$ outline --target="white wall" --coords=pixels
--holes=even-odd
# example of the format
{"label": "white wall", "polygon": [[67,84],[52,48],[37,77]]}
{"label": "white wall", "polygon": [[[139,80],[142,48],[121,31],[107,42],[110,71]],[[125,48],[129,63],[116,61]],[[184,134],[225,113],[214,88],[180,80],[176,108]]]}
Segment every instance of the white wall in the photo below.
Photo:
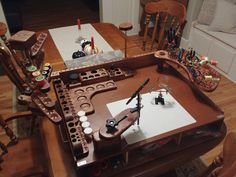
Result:
{"label": "white wall", "polygon": [[131,22],[133,26],[133,29],[128,32],[128,35],[137,35],[139,31],[140,28],[139,23],[140,19],[139,18],[140,11],[139,13],[140,7],[140,0],[99,0],[100,10],[100,21],[103,22],[111,23],[117,26],[119,26],[120,23],[127,22]]}
{"label": "white wall", "polygon": [[202,4],[203,0],[189,0],[187,10],[187,22],[184,29],[183,34],[181,41],[181,42],[180,46],[184,48],[188,48],[189,44],[189,36],[192,23],[192,22],[196,20],[200,11]]}
{"label": "white wall", "polygon": [[[0,22],[2,22],[6,24],[7,24],[6,20],[2,6],[1,1],[0,2]],[[6,33],[7,38],[10,36],[9,31],[7,31],[7,35]]]}
{"label": "white wall", "polygon": [[189,1],[187,9],[187,22],[184,29],[183,36],[186,39],[190,38],[189,37],[190,30],[192,22],[197,19],[199,12],[200,11],[203,0],[189,0]]}

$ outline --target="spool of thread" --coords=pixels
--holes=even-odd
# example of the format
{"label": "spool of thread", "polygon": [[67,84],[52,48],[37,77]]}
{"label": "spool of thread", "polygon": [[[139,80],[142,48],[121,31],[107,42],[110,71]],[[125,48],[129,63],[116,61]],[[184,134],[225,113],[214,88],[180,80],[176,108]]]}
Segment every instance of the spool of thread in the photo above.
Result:
{"label": "spool of thread", "polygon": [[51,64],[49,63],[45,63],[44,66],[45,67],[51,68]]}
{"label": "spool of thread", "polygon": [[45,76],[41,75],[39,77],[38,75],[35,79],[36,82],[39,87],[43,87],[44,85],[48,83],[46,79],[45,80]]}
{"label": "spool of thread", "polygon": [[43,69],[42,74],[43,76],[44,74],[47,78],[48,72],[49,71],[44,71]]}
{"label": "spool of thread", "polygon": [[81,123],[86,122],[88,120],[87,116],[81,116],[79,119]]}
{"label": "spool of thread", "polygon": [[211,65],[216,66],[218,63],[219,62],[215,60],[211,60],[210,63]]}
{"label": "spool of thread", "polygon": [[35,71],[32,73],[32,78],[34,82],[35,80],[35,78],[41,75],[40,71]]}
{"label": "spool of thread", "polygon": [[220,81],[220,78],[212,78],[213,81]]}
{"label": "spool of thread", "polygon": [[201,56],[201,60],[208,60],[208,57],[204,56]]}
{"label": "spool of thread", "polygon": [[27,70],[30,74],[31,72],[31,76],[33,72],[37,71],[37,67],[33,65],[32,65],[28,67],[27,66]]}
{"label": "spool of thread", "polygon": [[204,75],[204,79],[207,80],[212,80],[213,77],[210,75]]}
{"label": "spool of thread", "polygon": [[204,65],[208,63],[208,60],[202,60],[198,63],[200,63],[200,65]]}
{"label": "spool of thread", "polygon": [[83,129],[90,127],[90,122],[86,121],[81,124],[81,125]]}
{"label": "spool of thread", "polygon": [[49,71],[51,69],[49,67],[45,66],[44,65],[43,71]]}

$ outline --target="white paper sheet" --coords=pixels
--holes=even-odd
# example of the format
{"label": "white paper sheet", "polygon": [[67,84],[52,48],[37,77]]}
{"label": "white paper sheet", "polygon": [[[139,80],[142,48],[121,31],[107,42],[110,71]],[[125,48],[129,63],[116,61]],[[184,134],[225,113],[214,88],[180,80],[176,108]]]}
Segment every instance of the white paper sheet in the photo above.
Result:
{"label": "white paper sheet", "polygon": [[[195,123],[196,121],[177,101],[177,100],[168,93],[168,94],[163,93],[165,101],[165,105],[159,105],[161,104],[155,105],[154,102],[154,98],[158,96],[158,92],[153,92],[151,93],[147,93],[142,95],[142,105],[144,106],[141,110],[140,123],[139,127],[137,124],[133,125],[123,133],[123,137],[124,136],[128,144],[131,144],[165,133],[176,129],[182,127]],[[129,108],[135,107],[137,100],[133,99],[130,104],[126,105],[128,98],[123,100],[118,101],[107,104],[109,110],[113,117],[123,110]]]}
{"label": "white paper sheet", "polygon": [[81,30],[79,33],[77,25],[64,27],[49,29],[50,34],[60,54],[64,61],[68,60],[72,60],[72,54],[77,51],[81,50],[81,46],[77,41],[80,35],[81,36],[86,39],[90,41],[92,36],[93,36],[95,45],[100,49],[105,52],[112,51],[113,49],[93,27],[91,24],[82,24],[81,26]]}

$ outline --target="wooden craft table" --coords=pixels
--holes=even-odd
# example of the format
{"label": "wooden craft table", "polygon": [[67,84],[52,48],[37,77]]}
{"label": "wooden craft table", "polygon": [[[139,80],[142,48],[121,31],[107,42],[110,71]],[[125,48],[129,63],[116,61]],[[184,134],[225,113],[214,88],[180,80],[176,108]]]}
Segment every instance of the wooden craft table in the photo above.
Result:
{"label": "wooden craft table", "polygon": [[[167,71],[160,73],[156,71],[156,60],[152,53],[138,57],[129,58],[124,61],[115,62],[114,65],[121,67],[129,67],[135,72],[133,77],[115,82],[117,86],[116,90],[100,93],[94,96],[92,102],[95,108],[95,113],[91,114],[92,126],[95,130],[99,129],[100,123],[98,118],[111,116],[105,105],[115,100],[129,97],[146,78],[150,78],[150,83],[143,89],[142,93],[148,92],[155,84],[158,76],[167,76],[169,84],[172,90],[172,94],[187,111],[196,119],[196,123],[165,133],[149,139],[137,145],[130,147],[131,149],[140,146],[168,138],[174,139],[162,147],[157,149],[144,157],[136,156],[130,159],[130,164],[126,168],[117,170],[119,172],[104,172],[103,176],[156,176],[171,169],[177,165],[196,158],[205,153],[217,145],[224,137],[226,133],[226,129],[223,122],[224,116],[222,111],[197,88],[190,84],[184,77],[171,67]],[[63,143],[57,127],[45,118],[40,125],[45,148],[47,153],[49,173],[51,177],[67,177],[84,176],[77,172],[73,157],[68,144]],[[114,49],[124,49],[124,35],[113,24],[99,23],[92,25]],[[46,43],[44,47],[45,51],[45,62],[51,62],[55,72],[64,68],[64,64],[54,43],[49,34]],[[140,55],[143,51],[135,44],[128,40],[128,56]],[[56,100],[52,87],[51,96]],[[90,151],[89,156],[95,157],[92,151]],[[95,69],[94,67],[83,70]],[[103,66],[109,68],[109,64]],[[205,131],[205,134],[200,134]],[[198,137],[197,132],[200,133]]]}

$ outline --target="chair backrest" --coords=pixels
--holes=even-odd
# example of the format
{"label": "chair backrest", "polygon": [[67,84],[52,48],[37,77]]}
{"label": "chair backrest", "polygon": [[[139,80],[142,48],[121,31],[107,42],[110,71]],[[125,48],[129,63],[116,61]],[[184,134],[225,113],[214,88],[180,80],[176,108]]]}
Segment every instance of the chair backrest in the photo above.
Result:
{"label": "chair backrest", "polygon": [[236,133],[234,132],[230,132],[226,137],[223,146],[223,150],[220,155],[218,155],[215,159],[212,164],[210,164],[206,170],[199,176],[202,177],[236,177],[236,137]]}
{"label": "chair backrest", "polygon": [[235,177],[236,175],[236,133],[232,132],[228,134],[225,140],[223,150],[223,165],[220,167],[219,168],[218,177]]}
{"label": "chair backrest", "polygon": [[151,19],[151,17],[155,17],[153,23],[154,21],[154,26],[152,30],[151,46],[151,50],[152,50],[154,42],[157,36],[158,44],[157,49],[163,49],[166,35],[165,34],[165,30],[166,30],[171,27],[176,29],[176,34],[181,35],[186,22],[186,9],[184,5],[183,4],[173,0],[160,0],[162,1],[146,3],[145,7],[146,19],[145,24],[145,28],[143,44],[143,48],[145,51],[146,47],[147,37],[149,33],[149,27]]}

